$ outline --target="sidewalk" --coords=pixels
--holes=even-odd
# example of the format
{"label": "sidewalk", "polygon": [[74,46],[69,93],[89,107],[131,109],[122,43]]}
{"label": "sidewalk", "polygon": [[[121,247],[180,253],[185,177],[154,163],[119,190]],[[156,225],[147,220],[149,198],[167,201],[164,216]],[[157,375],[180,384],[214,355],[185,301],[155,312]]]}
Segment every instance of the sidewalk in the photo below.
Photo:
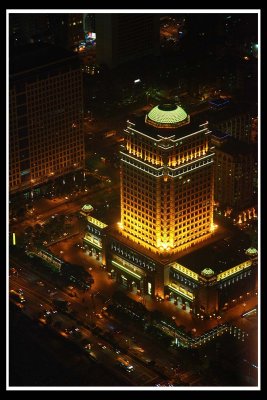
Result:
{"label": "sidewalk", "polygon": [[[175,317],[175,321],[177,325],[184,325],[188,331],[189,330],[196,329],[196,336],[199,336],[205,332],[218,326],[218,324],[222,324],[226,322],[232,322],[236,320],[240,319],[242,313],[256,306],[258,302],[257,296],[252,297],[246,301],[246,305],[244,308],[243,303],[238,304],[225,312],[219,321],[216,319],[204,320],[198,319],[196,315],[187,312],[183,310],[179,309],[171,302],[166,300],[162,302],[157,301],[146,295],[143,303],[149,311],[157,310],[170,317],[170,318]],[[128,292],[127,295],[134,300],[140,302],[140,296]]]}

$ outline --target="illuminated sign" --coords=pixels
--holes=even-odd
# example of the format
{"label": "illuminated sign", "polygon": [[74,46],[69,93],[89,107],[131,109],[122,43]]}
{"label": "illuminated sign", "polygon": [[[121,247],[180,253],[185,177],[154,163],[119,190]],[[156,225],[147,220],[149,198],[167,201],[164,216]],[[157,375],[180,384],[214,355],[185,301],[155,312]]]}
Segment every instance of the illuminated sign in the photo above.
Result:
{"label": "illuminated sign", "polygon": [[16,245],[16,237],[15,233],[12,234],[13,240],[13,245]]}

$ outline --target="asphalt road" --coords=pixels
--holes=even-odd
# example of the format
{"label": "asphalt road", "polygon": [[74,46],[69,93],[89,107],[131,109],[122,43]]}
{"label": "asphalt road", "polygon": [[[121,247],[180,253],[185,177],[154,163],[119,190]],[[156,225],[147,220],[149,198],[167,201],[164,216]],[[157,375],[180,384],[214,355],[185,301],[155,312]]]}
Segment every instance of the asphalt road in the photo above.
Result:
{"label": "asphalt road", "polygon": [[[81,341],[91,343],[92,351],[96,358],[96,362],[105,365],[111,372],[130,385],[139,386],[149,386],[158,381],[158,374],[133,360],[131,356],[127,354],[127,360],[135,369],[130,373],[118,366],[118,355],[109,343],[102,338],[93,335],[91,331],[75,321],[69,316],[58,311],[56,314],[51,313],[51,321],[49,325],[54,327],[57,332],[63,336],[74,342],[81,348]],[[20,271],[18,275],[10,275],[10,289],[18,290],[22,290],[26,301],[23,305],[17,304],[27,316],[38,320],[39,324],[48,324],[45,310],[50,311],[56,309],[53,305],[53,298],[58,298],[69,301],[70,299],[66,292],[59,288],[54,286],[46,281],[42,280],[42,285],[40,285],[40,277],[32,272],[27,270],[18,263],[12,260],[12,265]],[[84,321],[89,313],[93,311],[93,306],[82,303],[80,298],[71,297],[71,308],[76,314],[76,320]],[[74,326],[79,327],[79,337],[73,333],[68,333],[64,329],[72,329]],[[16,303],[12,298],[12,302]]]}

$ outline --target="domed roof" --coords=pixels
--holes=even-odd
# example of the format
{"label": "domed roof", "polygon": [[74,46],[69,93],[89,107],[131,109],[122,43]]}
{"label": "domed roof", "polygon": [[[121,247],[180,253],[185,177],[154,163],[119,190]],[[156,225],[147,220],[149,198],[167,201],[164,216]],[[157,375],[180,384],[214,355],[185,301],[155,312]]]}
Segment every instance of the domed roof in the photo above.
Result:
{"label": "domed roof", "polygon": [[247,249],[245,253],[250,256],[256,256],[258,253],[257,249],[252,247],[251,247]]}
{"label": "domed roof", "polygon": [[210,277],[214,275],[214,271],[210,268],[206,268],[201,271],[201,275],[208,277]]}
{"label": "domed roof", "polygon": [[147,114],[146,119],[146,123],[161,128],[175,128],[185,123],[189,122],[189,117],[182,107],[178,106],[174,104],[162,104],[164,105],[159,105],[155,107]]}

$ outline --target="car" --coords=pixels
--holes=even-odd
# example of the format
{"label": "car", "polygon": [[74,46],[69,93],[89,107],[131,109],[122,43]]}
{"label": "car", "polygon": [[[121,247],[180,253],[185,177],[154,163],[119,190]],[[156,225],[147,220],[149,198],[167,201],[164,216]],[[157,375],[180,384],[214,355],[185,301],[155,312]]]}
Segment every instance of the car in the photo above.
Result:
{"label": "car", "polygon": [[73,330],[73,326],[72,328],[67,328],[66,327],[65,332],[74,336],[77,338],[81,338],[82,336],[81,332],[80,332],[79,328],[74,328]]}
{"label": "car", "polygon": [[103,345],[103,343],[99,342],[97,343],[99,347],[102,347]]}
{"label": "car", "polygon": [[37,283],[36,281],[37,285],[41,286],[42,287],[46,285],[41,281],[37,281]]}
{"label": "car", "polygon": [[95,362],[97,359],[97,358],[95,354],[96,353],[90,352],[89,354],[90,358],[92,358]]}
{"label": "car", "polygon": [[103,319],[103,316],[99,313],[95,315],[97,316],[96,317],[100,318],[98,319]]}

